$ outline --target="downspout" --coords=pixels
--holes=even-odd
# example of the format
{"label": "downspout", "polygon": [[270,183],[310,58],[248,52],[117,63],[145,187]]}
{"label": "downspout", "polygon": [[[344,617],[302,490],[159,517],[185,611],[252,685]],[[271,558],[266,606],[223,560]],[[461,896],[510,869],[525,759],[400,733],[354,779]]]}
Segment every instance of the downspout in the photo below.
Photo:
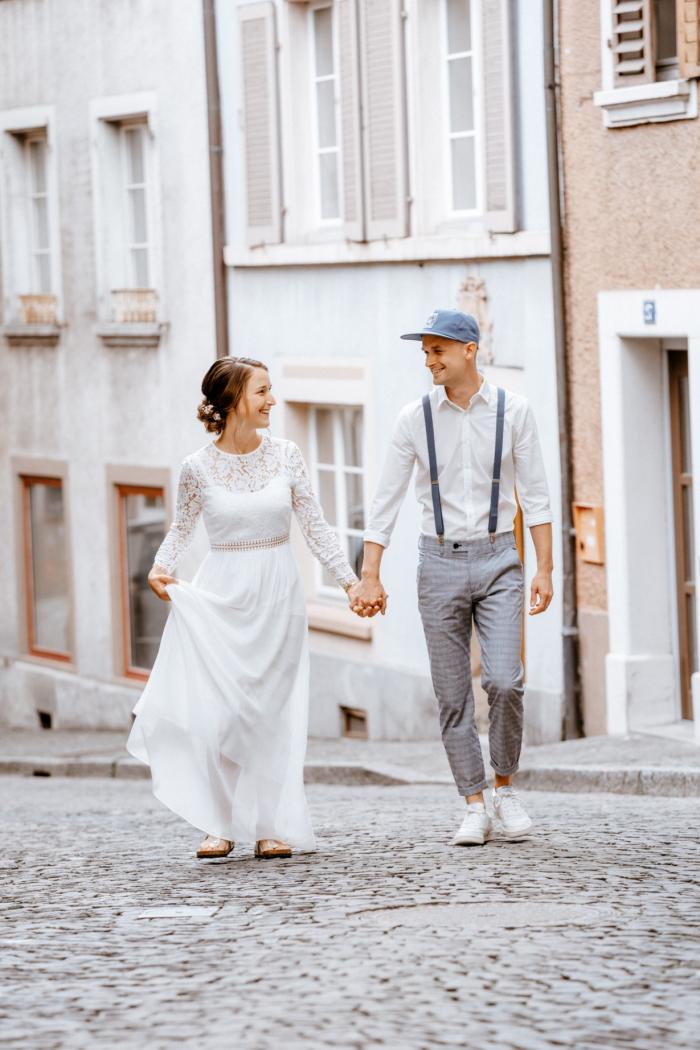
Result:
{"label": "downspout", "polygon": [[555,356],[561,487],[561,527],[563,608],[562,612],[563,660],[563,694],[562,739],[579,738],[583,732],[581,712],[579,658],[576,595],[576,561],[575,538],[572,521],[572,505],[573,497],[569,387],[566,347],[566,327],[562,230],[562,196],[558,108],[558,52],[556,40],[557,18],[557,0],[543,0],[543,32],[548,181]]}
{"label": "downspout", "polygon": [[224,260],[225,230],[225,212],[223,166],[223,147],[218,69],[215,0],[203,0],[203,22],[208,131],[212,244],[216,353],[218,359],[229,354],[228,337],[228,310],[226,266]]}

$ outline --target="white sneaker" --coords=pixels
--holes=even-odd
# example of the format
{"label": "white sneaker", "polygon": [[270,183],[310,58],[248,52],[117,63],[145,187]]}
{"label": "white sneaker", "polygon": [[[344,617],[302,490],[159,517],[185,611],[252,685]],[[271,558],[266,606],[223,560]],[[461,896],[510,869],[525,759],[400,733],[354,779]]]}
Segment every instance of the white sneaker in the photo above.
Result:
{"label": "white sneaker", "polygon": [[525,811],[514,788],[510,786],[505,786],[494,790],[492,798],[495,818],[499,824],[499,831],[507,838],[516,840],[524,837],[534,824]]}
{"label": "white sneaker", "polygon": [[452,840],[452,845],[483,845],[488,837],[491,827],[491,821],[483,803],[470,803],[467,808],[467,813],[459,829]]}

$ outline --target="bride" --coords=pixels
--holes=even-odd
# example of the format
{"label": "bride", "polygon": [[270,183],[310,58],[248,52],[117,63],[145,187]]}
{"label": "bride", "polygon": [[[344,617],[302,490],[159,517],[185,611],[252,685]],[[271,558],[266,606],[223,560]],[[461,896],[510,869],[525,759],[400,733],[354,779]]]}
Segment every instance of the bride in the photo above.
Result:
{"label": "bride", "polygon": [[[196,853],[199,858],[223,857],[231,852],[236,840],[256,841],[256,857],[289,857],[293,848],[313,849],[314,839],[303,786],[308,704],[308,649],[304,591],[289,542],[290,514],[294,511],[310,550],[352,598],[357,578],[313,494],[303,458],[296,444],[265,433],[274,401],[266,365],[252,359],[228,357],[215,361],[204,377],[198,418],[219,437],[185,459],[180,476],[175,519],[156,555],[148,580],[158,598],[173,602],[152,674],[134,710],[136,717],[127,745],[131,754],[150,765],[154,796],[179,815],[208,834]],[[176,564],[187,547],[202,514],[211,546],[192,583],[174,578]]]}

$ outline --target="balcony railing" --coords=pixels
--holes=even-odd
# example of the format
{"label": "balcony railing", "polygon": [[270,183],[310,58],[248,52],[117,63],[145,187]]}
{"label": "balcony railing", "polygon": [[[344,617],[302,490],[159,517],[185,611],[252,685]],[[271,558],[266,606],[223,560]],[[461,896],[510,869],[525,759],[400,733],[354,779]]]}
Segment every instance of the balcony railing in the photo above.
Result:
{"label": "balcony railing", "polygon": [[111,304],[112,322],[119,324],[152,324],[157,323],[158,296],[156,291],[151,289],[117,289],[111,291]]}
{"label": "balcony railing", "polygon": [[21,324],[28,325],[57,325],[58,321],[57,310],[57,297],[52,294],[24,294],[18,296],[20,320]]}

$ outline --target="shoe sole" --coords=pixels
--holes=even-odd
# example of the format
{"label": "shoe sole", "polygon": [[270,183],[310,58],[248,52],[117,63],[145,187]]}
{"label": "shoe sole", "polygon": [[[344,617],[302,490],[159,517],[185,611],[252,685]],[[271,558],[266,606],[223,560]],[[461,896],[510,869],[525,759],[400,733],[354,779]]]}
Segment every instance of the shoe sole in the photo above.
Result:
{"label": "shoe sole", "polygon": [[515,831],[509,831],[503,828],[498,829],[498,834],[509,841],[521,841],[529,837],[533,827],[532,821],[526,828]]}
{"label": "shoe sole", "polygon": [[466,839],[452,840],[450,845],[457,846],[484,846],[488,840],[488,836],[481,839]]}

